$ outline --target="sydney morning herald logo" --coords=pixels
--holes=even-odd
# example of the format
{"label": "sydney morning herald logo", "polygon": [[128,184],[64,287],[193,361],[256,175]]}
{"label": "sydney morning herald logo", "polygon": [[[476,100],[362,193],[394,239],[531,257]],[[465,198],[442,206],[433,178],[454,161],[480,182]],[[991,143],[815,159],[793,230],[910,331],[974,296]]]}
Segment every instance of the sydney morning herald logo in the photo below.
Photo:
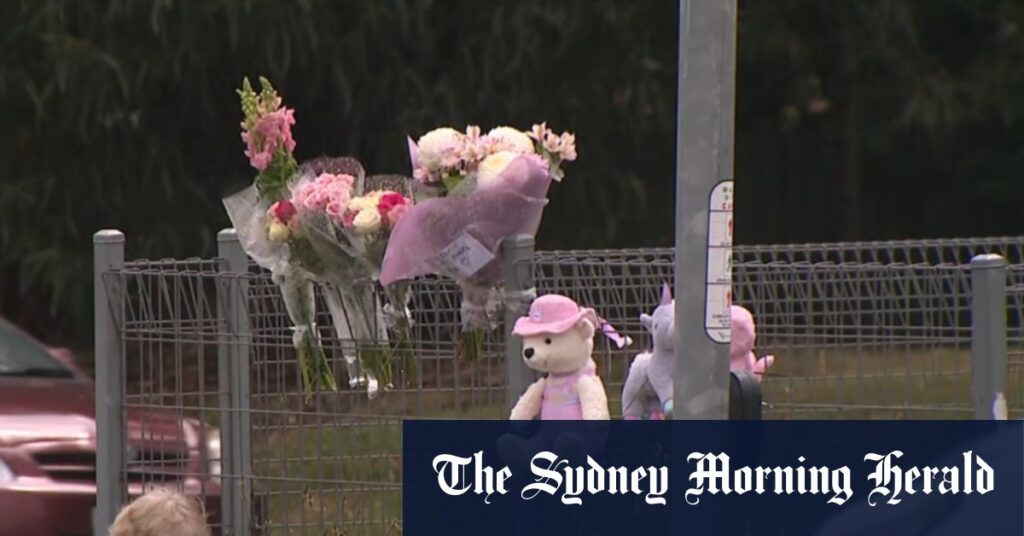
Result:
{"label": "sydney morning herald logo", "polygon": [[[798,455],[793,465],[767,467],[733,466],[727,453],[692,452],[686,456],[687,467],[691,469],[683,499],[690,506],[699,505],[705,494],[716,495],[774,494],[779,495],[820,495],[831,505],[844,505],[855,495],[850,467],[805,466],[806,458]],[[516,493],[523,500],[532,500],[543,495],[558,497],[563,505],[582,505],[586,497],[601,494],[641,496],[647,504],[654,506],[669,505],[669,468],[664,466],[605,467],[588,455],[584,465],[574,465],[550,451],[540,451],[529,462],[531,481]],[[898,505],[909,495],[987,494],[995,489],[995,471],[982,457],[969,450],[962,453],[961,459],[948,466],[904,466],[899,463],[905,454],[898,449],[885,454],[866,453],[861,461],[869,465],[866,499],[870,507],[881,504]],[[480,495],[484,503],[491,504],[495,495],[504,496],[512,492],[508,484],[513,472],[506,466],[496,468],[484,462],[482,450],[468,457],[446,454],[435,455],[432,464],[440,490],[449,496]]]}

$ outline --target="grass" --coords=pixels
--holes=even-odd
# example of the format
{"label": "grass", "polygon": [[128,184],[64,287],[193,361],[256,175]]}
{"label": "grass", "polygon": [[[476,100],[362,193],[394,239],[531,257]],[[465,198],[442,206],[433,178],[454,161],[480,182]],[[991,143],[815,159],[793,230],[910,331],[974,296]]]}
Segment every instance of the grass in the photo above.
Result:
{"label": "grass", "polygon": [[[363,395],[333,395],[346,401],[313,417],[293,413],[291,420],[254,435],[257,487],[269,495],[267,534],[396,534],[401,532],[401,418],[458,418],[505,419],[503,389],[495,391],[443,391],[391,392],[372,402],[359,398]],[[885,347],[880,349],[822,348],[775,349],[776,365],[764,382],[765,419],[960,419],[971,418],[971,363],[968,349],[952,347],[904,348]],[[606,383],[613,415],[618,412],[621,387],[629,360],[619,355],[602,360],[601,373]],[[1021,389],[1024,385],[1024,362],[1011,353],[1009,391],[1013,417],[1022,417]],[[461,379],[466,383],[492,372],[480,365]],[[295,401],[281,401],[280,412]],[[437,385],[450,385],[451,377]]]}
{"label": "grass", "polygon": [[[422,359],[415,381],[419,388],[399,389],[368,400],[364,392],[343,390],[317,396],[311,405],[306,405],[294,374],[298,367],[288,355],[255,356],[251,403],[254,487],[266,500],[264,535],[400,534],[402,514],[401,422],[402,418],[505,419],[504,364],[498,348],[491,348],[486,358],[471,364],[450,359]],[[971,362],[969,349],[962,346],[906,346],[813,348],[809,347],[766,348],[761,351],[776,354],[776,363],[763,383],[765,419],[962,419],[971,417]],[[215,355],[205,355],[205,359],[169,352],[145,368],[128,372],[128,378],[145,380],[129,388],[129,397],[142,403],[176,407],[215,426],[221,417],[216,390]],[[633,354],[602,349],[598,357],[599,371],[607,387],[612,415],[619,414],[621,387]],[[1011,349],[1007,395],[1012,417],[1024,418],[1024,349]],[[205,378],[205,389],[182,384],[183,378]],[[154,370],[177,364],[162,375]]]}
{"label": "grass", "polygon": [[[386,412],[376,417],[346,417],[342,420],[323,418],[298,419],[254,434],[254,472],[259,490],[268,496],[266,534],[300,534],[304,535],[341,534],[401,534],[402,499],[401,495],[402,463],[401,415],[385,413],[396,405],[383,400],[372,403]],[[467,411],[455,406],[453,393],[427,393],[419,400],[421,408],[448,406],[447,410],[412,416],[451,419],[457,418],[498,419],[504,416],[504,403],[477,407]]]}

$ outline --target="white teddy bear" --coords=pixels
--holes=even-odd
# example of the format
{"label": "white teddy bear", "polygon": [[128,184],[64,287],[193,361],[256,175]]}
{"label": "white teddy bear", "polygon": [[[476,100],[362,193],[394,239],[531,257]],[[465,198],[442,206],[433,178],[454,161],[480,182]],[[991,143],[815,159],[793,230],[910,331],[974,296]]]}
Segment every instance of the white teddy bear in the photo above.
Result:
{"label": "white teddy bear", "polygon": [[598,328],[621,346],[629,343],[620,337],[589,308],[581,308],[572,300],[564,296],[550,294],[539,297],[532,304],[528,315],[517,320],[513,333],[523,337],[523,357],[528,367],[548,374],[533,383],[520,398],[510,413],[510,420],[531,420],[539,415],[541,420],[608,420],[610,416],[606,393],[602,382],[595,372],[596,366],[592,356],[594,343],[593,338]]}

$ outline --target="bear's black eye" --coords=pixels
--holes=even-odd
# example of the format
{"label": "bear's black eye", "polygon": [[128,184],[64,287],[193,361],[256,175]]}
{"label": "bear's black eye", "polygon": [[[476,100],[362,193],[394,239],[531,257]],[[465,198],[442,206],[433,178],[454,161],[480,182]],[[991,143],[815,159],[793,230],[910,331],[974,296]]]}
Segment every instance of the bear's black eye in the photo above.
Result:
{"label": "bear's black eye", "polygon": [[544,342],[549,345],[553,342],[552,341],[550,338],[546,338]]}

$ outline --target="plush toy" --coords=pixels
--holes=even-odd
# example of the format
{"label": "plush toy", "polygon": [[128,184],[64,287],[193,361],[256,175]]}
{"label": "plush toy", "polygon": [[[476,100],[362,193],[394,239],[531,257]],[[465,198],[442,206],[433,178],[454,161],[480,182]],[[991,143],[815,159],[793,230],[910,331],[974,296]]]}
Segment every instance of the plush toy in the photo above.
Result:
{"label": "plush toy", "polygon": [[599,318],[593,309],[579,307],[572,299],[559,295],[550,294],[539,297],[532,303],[528,316],[518,318],[512,333],[523,338],[523,359],[530,368],[547,373],[546,377],[539,379],[528,388],[511,411],[510,420],[531,420],[539,415],[541,420],[606,420],[610,418],[606,393],[602,382],[596,373],[596,366],[592,357],[594,336],[598,329],[621,347],[629,343],[628,339],[619,337],[612,327]]}
{"label": "plush toy", "polygon": [[646,418],[655,419],[662,419],[672,410],[673,386],[674,343],[674,300],[667,282],[663,286],[660,304],[651,315],[641,314],[641,323],[651,334],[653,343],[651,351],[638,354],[631,365],[623,388],[622,401],[622,411],[624,419],[633,420]]}
{"label": "plush toy", "polygon": [[731,336],[730,371],[744,370],[754,373],[760,382],[767,369],[774,363],[774,356],[770,355],[757,359],[753,351],[756,338],[756,326],[751,312],[743,307],[732,304],[731,309]]}

